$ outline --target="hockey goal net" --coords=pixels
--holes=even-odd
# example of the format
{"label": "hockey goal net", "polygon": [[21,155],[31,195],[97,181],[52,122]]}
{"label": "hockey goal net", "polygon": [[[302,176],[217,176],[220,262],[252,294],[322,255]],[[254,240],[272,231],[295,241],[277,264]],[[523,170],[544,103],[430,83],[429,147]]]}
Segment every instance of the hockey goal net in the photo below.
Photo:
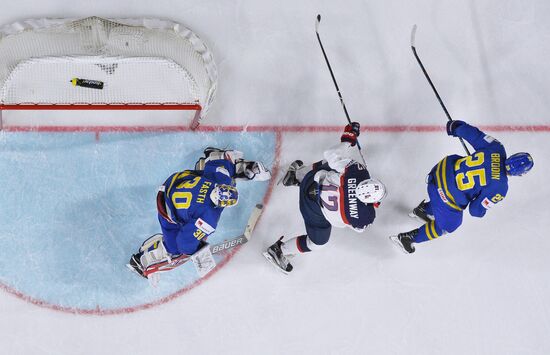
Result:
{"label": "hockey goal net", "polygon": [[[216,91],[217,71],[212,55],[207,46],[189,29],[178,23],[156,19],[103,19],[96,16],[82,19],[42,19],[28,20],[0,27],[0,110],[182,110],[185,114],[184,122],[194,128],[207,113]],[[0,130],[2,124],[0,115]]]}

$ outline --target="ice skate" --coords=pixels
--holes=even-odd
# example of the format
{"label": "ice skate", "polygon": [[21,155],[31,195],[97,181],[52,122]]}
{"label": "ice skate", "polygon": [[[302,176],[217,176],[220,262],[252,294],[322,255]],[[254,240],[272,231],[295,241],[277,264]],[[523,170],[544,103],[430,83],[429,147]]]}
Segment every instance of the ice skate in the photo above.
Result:
{"label": "ice skate", "polygon": [[414,241],[414,237],[418,232],[417,228],[415,230],[408,232],[404,233],[400,233],[396,236],[390,236],[391,241],[397,246],[405,253],[407,254],[411,254],[415,252]]}
{"label": "ice skate", "polygon": [[133,254],[129,262],[129,263],[125,265],[132,271],[145,278],[147,277],[143,274],[143,269],[140,262],[141,253],[136,253],[138,254]]}
{"label": "ice skate", "polygon": [[285,274],[289,273],[293,270],[293,266],[290,264],[289,260],[283,253],[281,247],[284,243],[282,242],[283,236],[280,239],[268,248],[266,252],[263,253],[264,257],[274,266],[279,270]]}
{"label": "ice skate", "polygon": [[296,171],[303,166],[303,162],[300,160],[296,160],[290,164],[284,176],[279,180],[277,184],[279,185],[279,184],[283,183],[284,186],[298,186],[301,184],[300,183],[296,177]]}
{"label": "ice skate", "polygon": [[417,207],[416,206],[410,214],[409,212],[409,216],[413,218],[417,218],[427,223],[428,223],[434,220],[434,219],[433,215],[428,214],[427,211],[427,204],[428,204],[424,199]]}

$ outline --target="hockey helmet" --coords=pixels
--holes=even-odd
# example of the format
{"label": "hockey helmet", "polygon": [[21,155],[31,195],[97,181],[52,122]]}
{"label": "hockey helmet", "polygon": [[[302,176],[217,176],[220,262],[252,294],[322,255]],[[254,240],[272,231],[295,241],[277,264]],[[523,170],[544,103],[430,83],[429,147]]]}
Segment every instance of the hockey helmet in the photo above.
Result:
{"label": "hockey helmet", "polygon": [[371,178],[363,181],[357,185],[355,190],[355,194],[360,201],[366,204],[371,203],[376,203],[381,201],[386,195],[386,188],[384,184],[380,181],[376,179]]}
{"label": "hockey helmet", "polygon": [[210,194],[210,198],[214,204],[218,207],[230,207],[238,204],[238,192],[235,186],[228,185],[224,184],[216,184],[216,185]]}
{"label": "hockey helmet", "polygon": [[534,163],[532,158],[530,154],[525,152],[519,152],[521,153],[516,153],[508,157],[505,161],[505,168],[508,175],[515,176],[519,176],[523,175],[529,171],[533,167]]}

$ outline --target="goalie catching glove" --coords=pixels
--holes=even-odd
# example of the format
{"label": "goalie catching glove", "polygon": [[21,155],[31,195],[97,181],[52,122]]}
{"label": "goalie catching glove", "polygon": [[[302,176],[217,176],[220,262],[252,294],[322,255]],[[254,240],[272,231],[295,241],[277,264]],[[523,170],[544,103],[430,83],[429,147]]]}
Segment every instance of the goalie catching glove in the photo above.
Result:
{"label": "goalie catching glove", "polygon": [[243,152],[235,150],[225,150],[209,147],[204,150],[205,157],[198,160],[195,166],[195,170],[203,170],[205,163],[212,160],[225,159],[231,161],[235,166],[235,179],[254,181],[268,181],[271,177],[271,173],[262,162],[256,161],[245,161]]}
{"label": "goalie catching glove", "polygon": [[271,173],[261,162],[247,161],[242,160],[235,163],[236,173],[235,177],[238,179],[250,180],[255,181],[268,181],[271,177]]}

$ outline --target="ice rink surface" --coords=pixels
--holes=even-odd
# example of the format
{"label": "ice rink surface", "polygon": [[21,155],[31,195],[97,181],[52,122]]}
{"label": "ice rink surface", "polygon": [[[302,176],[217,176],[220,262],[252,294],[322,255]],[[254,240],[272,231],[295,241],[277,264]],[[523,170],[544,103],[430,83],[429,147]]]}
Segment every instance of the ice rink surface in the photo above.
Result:
{"label": "ice rink surface", "polygon": [[[143,236],[155,231],[152,201],[146,194],[181,163],[191,163],[205,146],[216,142],[240,144],[277,168],[299,158],[309,163],[322,158],[322,151],[338,141],[344,116],[314,34],[315,15],[322,13],[321,34],[351,116],[366,128],[360,138],[371,174],[383,180],[390,189],[374,224],[363,234],[334,229],[329,245],[321,251],[294,258],[295,272],[287,278],[271,269],[260,252],[281,235],[291,237],[303,233],[296,188],[274,187],[254,236],[221,270],[193,290],[151,309],[113,315],[90,315],[62,312],[36,305],[5,290],[0,293],[0,349],[6,354],[328,354],[550,354],[550,285],[548,188],[547,183],[550,122],[547,94],[550,90],[550,4],[545,0],[465,1],[251,1],[98,1],[24,0],[3,6],[0,24],[36,17],[156,17],[173,19],[192,28],[211,48],[219,68],[219,92],[204,126],[277,126],[273,133],[202,132],[182,141],[175,134],[100,134],[108,140],[97,143],[87,134],[0,132],[2,243],[0,278],[4,284],[17,277],[17,286],[35,289],[44,298],[54,295],[78,303],[69,293],[81,275],[69,273],[74,254],[66,250],[67,261],[53,260],[61,255],[46,255],[40,245],[30,245],[25,234],[42,232],[40,206],[20,206],[18,199],[28,200],[36,190],[39,202],[56,204],[55,191],[65,192],[74,208],[57,217],[64,225],[54,225],[62,240],[70,239],[72,215],[85,212],[94,218],[94,209],[83,205],[61,185],[73,183],[65,174],[89,172],[96,178],[107,168],[121,172],[110,182],[121,188],[117,195],[145,205],[124,210],[113,200],[106,200],[113,216],[85,226],[88,234],[111,233],[115,241],[125,224],[139,219],[144,226]],[[418,24],[417,49],[453,116],[480,126],[503,143],[508,152],[529,151],[536,162],[530,175],[511,179],[507,199],[481,220],[466,215],[462,227],[452,235],[418,246],[415,255],[403,255],[386,238],[419,225],[406,215],[425,195],[424,175],[443,155],[464,152],[459,142],[443,133],[445,117],[414,60],[409,45],[410,29]],[[80,116],[9,113],[4,116],[7,124],[72,124]],[[39,264],[42,258],[46,267],[60,265],[67,274],[66,284],[47,282],[47,276],[34,285],[26,276],[48,272]],[[94,276],[96,290],[117,279],[119,290],[135,290],[135,280],[110,275]],[[155,114],[129,114],[124,119],[141,126],[158,120]],[[105,263],[88,264],[101,255],[119,255],[111,248],[107,254],[90,251],[85,270],[105,270]],[[116,123],[120,116],[104,112],[86,123]],[[100,159],[109,166],[94,167],[92,158],[110,146],[113,150]],[[132,243],[124,238],[117,247],[123,252]],[[125,169],[142,171],[139,177],[126,175]],[[146,162],[138,159],[139,148],[148,154]],[[80,170],[74,159],[87,158]],[[26,172],[43,172],[34,180]]]}

